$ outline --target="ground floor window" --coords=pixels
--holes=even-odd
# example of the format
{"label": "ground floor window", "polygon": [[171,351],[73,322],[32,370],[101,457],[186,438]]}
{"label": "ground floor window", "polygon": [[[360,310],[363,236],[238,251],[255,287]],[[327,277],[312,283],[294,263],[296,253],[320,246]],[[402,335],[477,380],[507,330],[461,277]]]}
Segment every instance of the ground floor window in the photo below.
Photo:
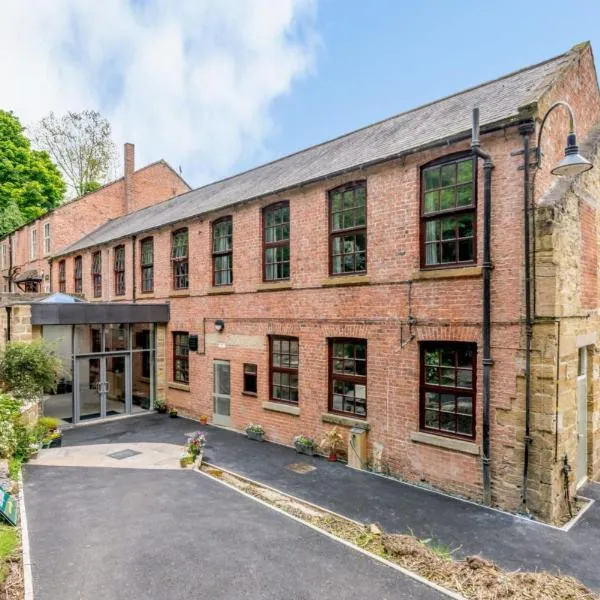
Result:
{"label": "ground floor window", "polygon": [[298,403],[299,397],[298,391],[299,343],[298,338],[291,337],[271,336],[270,344],[271,400]]}
{"label": "ground floor window", "polygon": [[243,392],[246,394],[257,395],[257,365],[253,364],[244,364]]}
{"label": "ground floor window", "polygon": [[175,382],[187,384],[189,383],[189,334],[186,332],[173,332],[173,355],[174,377]]}
{"label": "ground floor window", "polygon": [[421,344],[420,428],[425,431],[471,438],[475,437],[475,380],[476,344],[457,342],[426,342]]}
{"label": "ground floor window", "polygon": [[366,417],[367,411],[367,341],[362,339],[331,339],[329,343],[329,370],[330,386],[329,411],[347,414],[358,417]]}

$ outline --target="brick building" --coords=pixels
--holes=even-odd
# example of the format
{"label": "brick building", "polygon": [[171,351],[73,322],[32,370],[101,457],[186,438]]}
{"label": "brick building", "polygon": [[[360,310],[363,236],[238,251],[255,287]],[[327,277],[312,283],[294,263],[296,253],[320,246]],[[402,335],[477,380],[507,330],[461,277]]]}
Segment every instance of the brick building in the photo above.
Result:
{"label": "brick building", "polygon": [[[107,221],[190,190],[186,183],[163,159],[135,171],[134,145],[127,143],[124,148],[124,176],[105,185],[98,190],[67,202],[0,239],[0,266],[2,292],[44,292],[50,290],[51,257]],[[60,273],[61,279],[67,275]],[[72,273],[67,274],[72,279]]]}
{"label": "brick building", "polygon": [[[150,399],[162,398],[193,418],[205,414],[215,423],[241,430],[249,422],[262,424],[268,439],[288,445],[298,433],[319,439],[336,424],[348,439],[348,462],[513,510],[525,507],[550,521],[565,513],[562,469],[564,456],[571,468],[570,493],[586,478],[600,476],[600,395],[598,383],[598,230],[600,98],[591,47],[585,43],[562,55],[257,168],[111,220],[53,255],[52,290],[77,291],[103,307],[169,304],[169,320],[147,328],[156,363],[149,366],[156,385]],[[481,149],[491,156],[491,345],[489,409],[484,411],[483,377],[484,185],[483,162],[471,153],[472,108],[481,109]],[[582,150],[598,167],[585,174],[557,179],[549,171],[562,156],[569,122],[559,108],[549,116],[542,141],[543,162],[526,170],[543,116],[560,99],[573,107]],[[526,270],[529,264],[533,309],[526,315]],[[138,330],[129,344],[144,347],[146,333]],[[526,252],[524,236],[528,228],[533,240]],[[45,322],[38,307],[34,329]],[[486,469],[491,477],[491,490],[484,485]]]}

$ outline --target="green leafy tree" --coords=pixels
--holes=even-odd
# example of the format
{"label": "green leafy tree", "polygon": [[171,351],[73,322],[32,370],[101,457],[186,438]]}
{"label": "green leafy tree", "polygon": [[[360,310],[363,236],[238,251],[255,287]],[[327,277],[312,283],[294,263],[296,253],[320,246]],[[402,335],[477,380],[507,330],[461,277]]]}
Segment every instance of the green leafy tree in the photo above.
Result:
{"label": "green leafy tree", "polygon": [[71,195],[80,196],[93,191],[109,180],[115,168],[116,147],[112,139],[112,129],[109,121],[96,111],[87,110],[80,112],[69,112],[60,117],[51,112],[34,127],[33,137],[36,147],[47,151],[61,171],[69,187]]}
{"label": "green leafy tree", "polygon": [[67,189],[58,169],[46,152],[32,149],[30,141],[25,135],[19,120],[10,112],[0,110],[0,236],[30,220],[40,216],[61,202]]}

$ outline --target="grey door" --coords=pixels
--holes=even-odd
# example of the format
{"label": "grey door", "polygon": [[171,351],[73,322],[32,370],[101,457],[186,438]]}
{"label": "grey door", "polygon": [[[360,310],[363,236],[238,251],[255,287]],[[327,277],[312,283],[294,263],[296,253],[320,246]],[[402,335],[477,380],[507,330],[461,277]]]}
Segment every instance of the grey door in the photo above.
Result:
{"label": "grey door", "polygon": [[214,405],[213,422],[218,425],[226,426],[227,427],[231,426],[230,409],[230,365],[229,361],[215,360],[213,364],[213,395]]}
{"label": "grey door", "polygon": [[584,483],[587,477],[588,466],[587,439],[587,417],[588,413],[587,400],[587,347],[579,348],[579,361],[576,391],[577,401],[577,440],[576,463],[576,475],[577,487]]}

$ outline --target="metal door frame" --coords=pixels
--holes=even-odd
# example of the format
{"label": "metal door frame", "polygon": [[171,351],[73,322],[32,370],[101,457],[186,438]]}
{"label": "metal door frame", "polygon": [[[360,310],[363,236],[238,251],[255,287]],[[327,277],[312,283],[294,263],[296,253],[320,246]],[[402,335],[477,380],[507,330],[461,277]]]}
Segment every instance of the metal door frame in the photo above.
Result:
{"label": "metal door frame", "polygon": [[[231,426],[231,366],[230,361],[225,360],[215,359],[213,362],[213,423],[227,427]],[[229,387],[229,395],[219,394],[216,392],[217,378],[217,371],[218,367],[226,365],[228,367]],[[217,405],[216,400],[219,398],[229,400],[229,415],[220,415],[216,410]]]}
{"label": "metal door frame", "polygon": [[[576,477],[576,486],[579,487],[587,480],[588,474],[588,449],[587,445],[588,439],[588,433],[587,429],[588,425],[588,346],[583,346],[578,349],[578,372],[576,384],[576,427],[577,443],[575,473]],[[584,399],[580,398],[580,386],[584,386],[585,390]]]}

